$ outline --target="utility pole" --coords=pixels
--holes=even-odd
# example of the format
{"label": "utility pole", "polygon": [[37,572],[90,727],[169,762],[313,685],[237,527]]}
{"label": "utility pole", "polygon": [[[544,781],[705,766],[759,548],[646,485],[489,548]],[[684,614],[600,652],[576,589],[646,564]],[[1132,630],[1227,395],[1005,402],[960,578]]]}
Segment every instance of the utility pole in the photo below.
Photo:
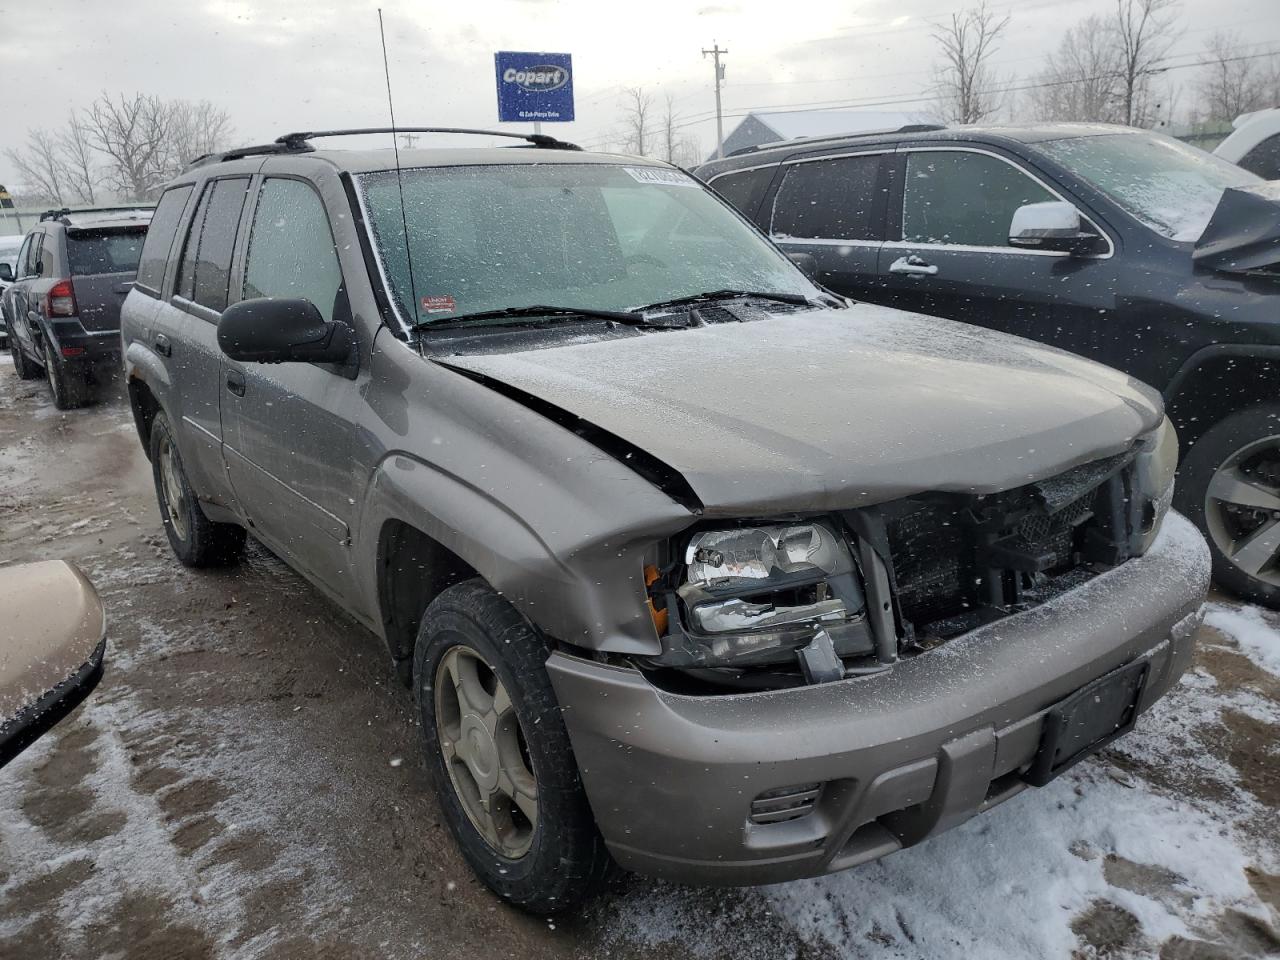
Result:
{"label": "utility pole", "polygon": [[420,137],[410,133],[402,133],[400,136],[403,142],[405,149],[413,149]]}
{"label": "utility pole", "polygon": [[725,75],[725,68],[720,61],[721,55],[727,55],[729,51],[718,47],[718,43],[713,43],[713,49],[709,50],[704,48],[702,52],[703,56],[710,54],[714,57],[715,77],[715,89],[717,136],[717,146],[716,157],[720,159],[723,155],[723,129],[721,99],[721,85]]}

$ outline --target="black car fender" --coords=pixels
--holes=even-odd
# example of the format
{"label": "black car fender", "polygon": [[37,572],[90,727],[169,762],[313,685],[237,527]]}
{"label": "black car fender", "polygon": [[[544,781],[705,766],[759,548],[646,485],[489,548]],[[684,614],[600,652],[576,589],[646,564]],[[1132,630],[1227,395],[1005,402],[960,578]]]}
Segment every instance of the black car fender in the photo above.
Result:
{"label": "black car fender", "polygon": [[1176,427],[1184,451],[1218,421],[1234,412],[1260,403],[1275,401],[1280,394],[1280,345],[1221,343],[1206,346],[1192,353],[1175,372],[1163,392],[1167,410]]}

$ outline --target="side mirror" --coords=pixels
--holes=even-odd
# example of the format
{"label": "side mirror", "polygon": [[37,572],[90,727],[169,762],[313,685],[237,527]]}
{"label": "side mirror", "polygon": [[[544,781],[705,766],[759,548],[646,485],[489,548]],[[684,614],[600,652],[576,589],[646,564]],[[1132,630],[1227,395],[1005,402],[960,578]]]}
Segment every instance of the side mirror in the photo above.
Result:
{"label": "side mirror", "polygon": [[324,320],[316,306],[306,299],[258,298],[239,302],[225,309],[218,324],[217,335],[219,346],[228,357],[237,361],[269,363],[292,362],[321,362],[342,363],[348,360],[355,345],[354,330],[344,322]]}
{"label": "side mirror", "polygon": [[1100,239],[1097,233],[1085,226],[1079,211],[1073,204],[1065,201],[1049,201],[1022,205],[1014,213],[1009,230],[1008,241],[1010,246],[1082,255],[1095,251]]}
{"label": "side mirror", "polygon": [[798,267],[805,276],[811,280],[816,280],[818,273],[818,266],[816,258],[812,254],[800,252],[795,252],[791,253],[787,253],[787,257]]}
{"label": "side mirror", "polygon": [[7,262],[0,262],[0,281],[7,282],[11,282],[15,279],[11,265]]}

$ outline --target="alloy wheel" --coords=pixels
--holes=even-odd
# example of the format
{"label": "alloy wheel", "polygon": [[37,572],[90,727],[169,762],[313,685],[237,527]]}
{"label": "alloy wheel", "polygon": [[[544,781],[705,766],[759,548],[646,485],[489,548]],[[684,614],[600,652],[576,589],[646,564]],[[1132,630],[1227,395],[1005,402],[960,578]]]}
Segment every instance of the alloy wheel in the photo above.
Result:
{"label": "alloy wheel", "polygon": [[522,731],[510,697],[495,671],[472,648],[456,644],[444,654],[436,670],[434,688],[437,735],[452,785],[472,825],[497,853],[510,860],[521,859],[530,849],[538,821],[538,789]]}
{"label": "alloy wheel", "polygon": [[1208,531],[1218,549],[1227,560],[1250,577],[1270,585],[1280,587],[1280,565],[1276,562],[1280,549],[1280,435],[1255,440],[1236,451],[1219,466],[1208,485],[1205,498],[1205,518]]}

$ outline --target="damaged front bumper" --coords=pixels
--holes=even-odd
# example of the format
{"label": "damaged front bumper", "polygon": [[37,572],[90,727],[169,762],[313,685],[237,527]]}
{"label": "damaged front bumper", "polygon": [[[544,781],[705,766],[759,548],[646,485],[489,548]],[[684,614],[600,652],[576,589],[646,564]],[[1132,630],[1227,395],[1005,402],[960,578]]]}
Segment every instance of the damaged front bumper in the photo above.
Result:
{"label": "damaged front bumper", "polygon": [[679,881],[706,884],[759,884],[835,872],[912,845],[1008,798],[1026,786],[1044,738],[1046,715],[1083,687],[1127,664],[1146,664],[1135,716],[1168,691],[1189,664],[1209,577],[1208,552],[1200,535],[1183,517],[1171,513],[1149,553],[1122,564],[1032,610],[981,627],[873,676],[775,691],[694,697],[657,689],[638,671],[556,653],[547,662],[595,818],[615,859],[626,869]]}

